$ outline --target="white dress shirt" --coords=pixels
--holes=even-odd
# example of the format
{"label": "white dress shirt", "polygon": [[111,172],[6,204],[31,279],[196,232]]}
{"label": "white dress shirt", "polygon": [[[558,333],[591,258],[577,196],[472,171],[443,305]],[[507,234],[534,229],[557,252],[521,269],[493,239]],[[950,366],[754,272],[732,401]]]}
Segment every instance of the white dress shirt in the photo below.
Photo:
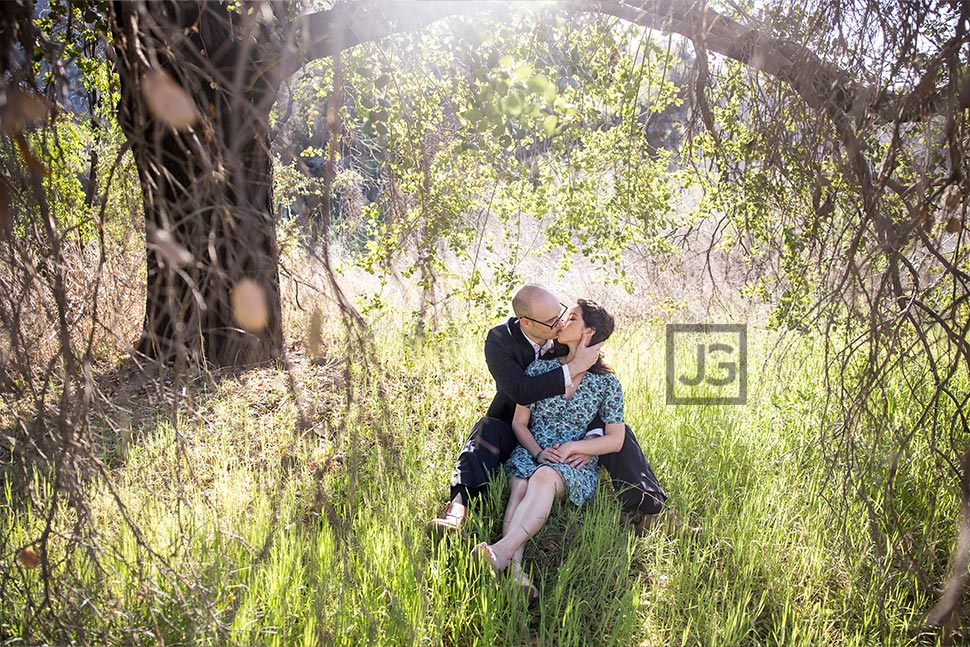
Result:
{"label": "white dress shirt", "polygon": [[[553,339],[546,340],[542,345],[538,344],[531,339],[528,335],[524,335],[534,350],[535,354],[535,359],[539,359],[544,353],[553,347],[554,341]],[[562,366],[565,384],[567,388],[573,386],[572,380],[568,365],[564,364]]]}

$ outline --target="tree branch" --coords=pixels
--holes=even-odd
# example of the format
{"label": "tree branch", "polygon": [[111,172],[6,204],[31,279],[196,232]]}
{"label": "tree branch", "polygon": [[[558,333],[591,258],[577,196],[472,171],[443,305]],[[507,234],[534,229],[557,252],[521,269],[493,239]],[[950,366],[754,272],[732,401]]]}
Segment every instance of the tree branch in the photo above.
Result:
{"label": "tree branch", "polygon": [[848,115],[867,109],[884,122],[920,120],[925,114],[933,112],[948,98],[947,91],[939,92],[922,88],[919,94],[894,95],[881,89],[860,84],[845,71],[823,60],[809,49],[797,43],[767,36],[728,17],[690,0],[619,0],[590,3],[583,0],[566,0],[566,7],[574,11],[596,12],[614,16],[645,27],[679,34],[695,42],[700,32],[707,49],[762,71],[788,83],[811,107],[822,110],[829,103]]}
{"label": "tree branch", "polygon": [[[600,13],[614,16],[645,27],[678,34],[695,41],[701,32],[707,49],[766,73],[788,83],[811,107],[821,110],[829,103],[848,115],[868,110],[883,122],[918,121],[939,111],[955,90],[949,85],[938,91],[933,84],[922,83],[908,94],[896,94],[857,82],[848,72],[824,60],[801,44],[768,36],[691,0],[616,0],[596,2],[585,0],[565,0],[562,5],[570,11]],[[361,2],[341,4],[330,10],[302,16],[292,21],[296,38],[284,52],[278,70],[284,79],[310,61],[329,56],[360,43],[377,40],[387,35],[419,29],[446,16],[478,10],[489,4],[454,0],[366,0]],[[927,75],[930,82],[936,75]]]}
{"label": "tree branch", "polygon": [[304,15],[294,20],[292,24],[296,34],[296,40],[285,49],[277,70],[282,78],[287,78],[308,62],[330,56],[361,43],[379,40],[387,35],[419,29],[444,17],[474,8],[477,3],[453,1],[403,0],[384,1],[380,2],[367,1],[341,4],[327,11]]}

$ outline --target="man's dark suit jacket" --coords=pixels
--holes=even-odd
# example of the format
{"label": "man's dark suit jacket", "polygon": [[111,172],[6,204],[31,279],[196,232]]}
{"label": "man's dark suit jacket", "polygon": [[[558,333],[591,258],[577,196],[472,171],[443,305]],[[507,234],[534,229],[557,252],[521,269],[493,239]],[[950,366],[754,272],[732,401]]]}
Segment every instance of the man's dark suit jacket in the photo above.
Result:
{"label": "man's dark suit jacket", "polygon": [[521,330],[518,319],[510,318],[507,322],[492,328],[487,335],[485,343],[485,358],[489,370],[495,380],[497,391],[487,412],[486,416],[498,418],[511,425],[516,403],[527,405],[543,399],[565,394],[564,374],[561,370],[552,371],[533,377],[523,377],[524,371],[535,358],[534,348]]}

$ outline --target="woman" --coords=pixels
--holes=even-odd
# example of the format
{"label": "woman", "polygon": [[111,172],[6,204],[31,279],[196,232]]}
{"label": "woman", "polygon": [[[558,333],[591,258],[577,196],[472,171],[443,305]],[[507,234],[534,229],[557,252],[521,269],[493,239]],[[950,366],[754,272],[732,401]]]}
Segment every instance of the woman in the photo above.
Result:
{"label": "woman", "polygon": [[[503,538],[491,546],[483,542],[472,550],[487,560],[496,574],[512,566],[516,582],[528,589],[530,601],[536,600],[539,594],[522,570],[521,561],[525,542],[543,526],[554,500],[566,496],[578,506],[586,502],[594,493],[598,480],[596,456],[619,451],[624,440],[623,401],[621,386],[612,369],[599,359],[587,372],[572,376],[572,385],[567,387],[565,394],[537,402],[528,406],[517,405],[511,426],[520,443],[504,466],[510,479],[510,497],[503,524]],[[567,313],[557,339],[568,351],[563,358],[535,360],[525,371],[530,376],[558,369],[572,359],[579,347],[605,341],[614,329],[613,317],[595,302],[580,299]],[[587,427],[597,414],[605,424],[605,435],[586,439]],[[584,465],[585,455],[593,457]]]}

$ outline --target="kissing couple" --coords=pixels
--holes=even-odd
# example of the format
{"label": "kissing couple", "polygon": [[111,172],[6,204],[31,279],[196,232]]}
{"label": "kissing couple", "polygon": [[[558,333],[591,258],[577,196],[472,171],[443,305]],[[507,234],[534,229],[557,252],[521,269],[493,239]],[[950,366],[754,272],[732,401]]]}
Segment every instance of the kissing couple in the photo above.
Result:
{"label": "kissing couple", "polygon": [[600,348],[613,332],[614,319],[602,306],[582,298],[569,308],[547,289],[537,285],[527,285],[518,290],[511,301],[515,316],[488,331],[484,347],[486,364],[496,384],[496,393],[484,417],[479,420],[459,452],[451,482],[451,497],[440,516],[428,524],[429,533],[440,534],[458,531],[466,520],[470,500],[485,492],[501,464],[509,477],[510,495],[504,518],[502,539],[492,545],[481,543],[472,550],[497,573],[511,567],[514,580],[527,590],[530,601],[538,600],[538,592],[522,569],[523,545],[542,528],[555,500],[566,498],[579,507],[593,495],[599,481],[598,467],[605,467],[626,515],[633,520],[634,530],[641,533],[662,510],[666,497],[629,426],[624,423],[623,390],[613,370],[600,357]]}

